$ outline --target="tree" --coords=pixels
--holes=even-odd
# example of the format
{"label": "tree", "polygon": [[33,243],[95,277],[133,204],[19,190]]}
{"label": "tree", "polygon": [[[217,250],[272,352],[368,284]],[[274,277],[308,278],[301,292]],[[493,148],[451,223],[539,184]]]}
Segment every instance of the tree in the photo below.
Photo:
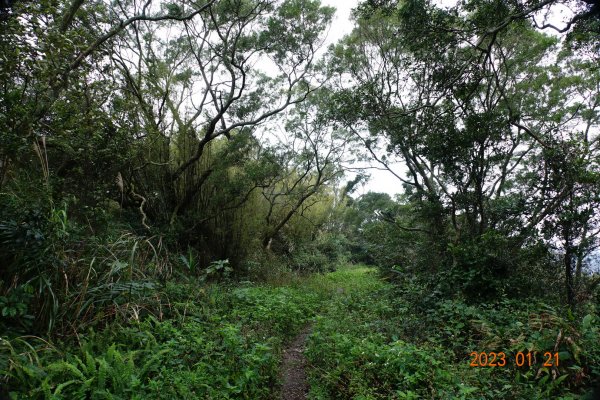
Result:
{"label": "tree", "polygon": [[[530,161],[542,154],[555,153],[569,143],[567,126],[590,123],[596,128],[598,120],[571,98],[568,90],[577,86],[578,78],[560,80],[561,89],[552,79],[563,67],[544,65],[544,61],[559,56],[555,40],[536,31],[528,20],[534,12],[551,3],[524,5],[520,12],[507,3],[470,2],[443,9],[424,1],[409,1],[401,3],[389,2],[375,6],[365,3],[356,12],[357,25],[354,31],[331,52],[331,63],[340,76],[335,82],[337,91],[336,113],[338,120],[359,138],[376,161],[388,169],[388,157],[400,157],[406,166],[407,175],[396,174],[425,224],[420,226],[429,234],[428,248],[438,254],[437,259],[465,283],[464,291],[493,293],[500,279],[509,275],[521,248],[540,238],[534,231],[568,199],[571,186],[564,180],[554,180],[552,189],[539,191],[532,187],[516,186],[517,179],[528,167]],[[387,147],[388,156],[382,158],[373,150],[383,141]],[[529,202],[543,192],[535,207]],[[585,82],[596,82],[589,73]],[[577,161],[568,158],[567,165]]]}
{"label": "tree", "polygon": [[315,92],[308,102],[295,107],[289,115],[281,143],[279,167],[280,172],[270,186],[263,188],[262,194],[269,204],[268,211],[265,220],[267,228],[263,238],[263,246],[269,249],[273,240],[286,225],[295,214],[303,215],[304,211],[319,201],[318,195],[327,189],[327,185],[334,185],[343,174],[343,168],[350,152],[349,145],[350,138],[345,132],[336,128],[327,117],[318,115],[320,107],[327,98],[327,92]]}
{"label": "tree", "polygon": [[[146,181],[137,185],[147,187],[147,192],[159,191],[167,201],[166,208],[157,214],[169,213],[171,222],[191,208],[212,170],[197,171],[209,143],[220,137],[230,138],[234,135],[250,135],[258,125],[304,99],[313,90],[314,58],[320,42],[319,37],[331,19],[332,9],[320,6],[317,1],[226,1],[209,5],[196,19],[185,22],[183,28],[178,30],[170,26],[143,26],[131,31],[129,37],[122,42],[120,51],[113,59],[126,87],[142,112],[138,117],[138,127],[154,137],[153,141],[161,148],[154,156],[155,160],[145,160],[145,167],[154,169]],[[271,62],[276,72],[270,75],[255,66],[258,60]],[[172,141],[175,136],[185,138],[186,148],[174,148]],[[300,17],[306,22],[301,30],[295,23]],[[142,177],[130,175],[127,179],[138,180]],[[280,31],[287,31],[289,35],[281,35]]]}
{"label": "tree", "polygon": [[[2,261],[11,265],[2,271],[1,295],[27,282],[36,282],[37,313],[52,322],[64,298],[90,277],[82,276],[79,258],[91,241],[77,239],[84,231],[103,241],[121,229],[144,235],[158,233],[160,243],[173,250],[187,250],[188,245],[202,254],[202,263],[231,256],[244,257],[252,233],[261,236],[264,226],[245,224],[246,207],[259,205],[258,191],[273,173],[272,164],[256,158],[262,146],[255,131],[272,117],[301,102],[321,84],[315,65],[315,54],[334,11],[313,0],[267,0],[183,1],[169,4],[150,0],[84,1],[48,2],[15,1],[0,11],[1,90],[0,117],[0,228]],[[261,70],[258,61],[266,61],[271,67]]]}

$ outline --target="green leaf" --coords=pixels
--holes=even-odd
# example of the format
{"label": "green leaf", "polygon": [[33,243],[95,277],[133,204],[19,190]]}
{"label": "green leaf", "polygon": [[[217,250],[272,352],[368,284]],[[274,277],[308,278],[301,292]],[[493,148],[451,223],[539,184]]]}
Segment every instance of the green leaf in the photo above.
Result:
{"label": "green leaf", "polygon": [[559,385],[562,382],[569,376],[568,374],[564,374],[559,377],[554,381],[555,385]]}
{"label": "green leaf", "polygon": [[582,329],[584,332],[589,330],[593,323],[595,318],[594,317],[593,315],[589,314],[588,314],[583,318],[582,325]]}

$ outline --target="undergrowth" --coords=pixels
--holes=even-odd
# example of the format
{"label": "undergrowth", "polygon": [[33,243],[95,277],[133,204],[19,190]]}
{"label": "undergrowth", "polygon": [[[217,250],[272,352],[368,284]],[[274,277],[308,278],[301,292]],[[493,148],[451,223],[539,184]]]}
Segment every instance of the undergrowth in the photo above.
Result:
{"label": "undergrowth", "polygon": [[[295,276],[269,284],[238,282],[208,283],[202,279],[166,283],[154,289],[155,303],[150,313],[139,310],[137,317],[113,319],[110,323],[92,326],[75,336],[52,342],[33,336],[3,336],[0,342],[0,373],[5,394],[13,399],[263,399],[278,398],[279,366],[282,348],[308,324],[312,326],[306,352],[309,362],[310,399],[578,399],[600,374],[600,350],[597,312],[590,306],[576,315],[565,314],[550,305],[501,299],[494,303],[470,305],[459,299],[438,299],[413,281],[387,283],[373,267],[349,266],[330,273],[303,277]],[[506,352],[507,362],[504,367],[470,367],[471,353],[475,352]],[[532,366],[516,366],[514,357],[517,352],[537,352]],[[541,366],[544,351],[558,352],[561,364],[548,368]]]}
{"label": "undergrowth", "polygon": [[[539,303],[530,304],[502,299],[494,303],[471,306],[459,299],[447,300],[428,298],[422,287],[411,281],[383,285],[373,271],[356,269],[347,271],[344,280],[354,286],[354,290],[344,290],[332,299],[317,319],[309,339],[307,354],[312,366],[310,399],[567,399],[588,398],[581,396],[600,374],[600,339],[597,314],[593,308],[583,310],[580,316],[565,315],[550,305]],[[503,367],[471,367],[471,352],[505,352],[507,364]],[[559,354],[559,366],[543,367],[545,351]],[[532,365],[517,366],[515,358],[518,352],[533,354]]]}
{"label": "undergrowth", "polygon": [[148,315],[144,318],[126,323],[114,323],[99,331],[90,330],[79,337],[80,342],[72,344],[58,343],[51,345],[38,339],[24,338],[2,339],[0,346],[0,373],[12,399],[73,399],[78,398],[101,399],[182,399],[205,398],[217,399],[236,398],[248,399],[269,398],[277,381],[278,354],[284,342],[295,335],[315,314],[318,301],[317,295],[295,288],[249,285],[207,285],[188,283],[169,283],[163,289],[162,296],[170,301],[160,316]]}

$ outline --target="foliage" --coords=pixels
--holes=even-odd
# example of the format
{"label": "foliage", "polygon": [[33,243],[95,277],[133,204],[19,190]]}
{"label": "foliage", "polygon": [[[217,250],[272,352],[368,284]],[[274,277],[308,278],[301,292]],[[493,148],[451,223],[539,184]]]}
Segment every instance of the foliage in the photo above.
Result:
{"label": "foliage", "polygon": [[[69,398],[81,396],[131,398],[185,398],[195,396],[217,398],[270,398],[276,395],[278,357],[283,345],[313,320],[306,353],[310,361],[311,397],[324,399],[343,398],[496,398],[510,392],[521,398],[572,398],[599,376],[600,353],[596,311],[591,307],[579,316],[562,316],[554,307],[541,303],[528,304],[506,299],[472,306],[459,300],[441,300],[423,295],[423,288],[415,281],[406,281],[399,286],[383,282],[374,268],[344,267],[324,275],[314,275],[275,286],[247,283],[234,285],[168,282],[159,292],[163,300],[160,314],[140,314],[140,318],[114,322],[102,330],[89,329],[81,344],[61,344],[61,350],[40,339],[3,338],[0,362],[5,385],[16,398]],[[506,368],[469,367],[471,351],[503,351],[512,358],[518,352],[538,351],[534,365],[518,368],[510,358]],[[561,360],[558,367],[542,368],[541,353],[548,350],[558,352]]]}
{"label": "foliage", "polygon": [[[541,242],[552,252],[560,253],[563,265],[555,261],[554,275],[564,273],[563,295],[573,309],[580,289],[581,266],[597,244],[596,224],[598,183],[597,147],[598,133],[598,72],[583,55],[561,45],[557,39],[546,35],[527,18],[552,5],[468,1],[444,8],[429,1],[364,2],[356,9],[354,30],[330,50],[328,60],[333,71],[344,79],[331,80],[332,103],[324,110],[363,144],[369,159],[380,168],[390,171],[404,189],[402,202],[369,211],[369,206],[380,206],[366,195],[359,201],[372,218],[391,223],[369,223],[379,241],[367,241],[366,245],[377,243],[385,247],[371,253],[398,254],[398,247],[405,244],[412,254],[405,258],[369,260],[385,265],[407,264],[450,279],[449,287],[480,299],[497,292],[517,269],[523,251]],[[401,174],[390,167],[400,161],[406,168]],[[401,205],[413,212],[407,215],[393,209]],[[590,17],[585,12],[570,22]]]}
{"label": "foliage", "polygon": [[277,379],[277,357],[283,342],[300,330],[316,311],[318,296],[295,288],[255,286],[221,287],[213,285],[206,286],[190,283],[168,283],[160,294],[169,302],[164,304],[162,316],[149,314],[137,320],[112,324],[102,331],[89,330],[82,344],[63,348],[60,353],[47,350],[47,343],[28,342],[18,338],[2,340],[0,371],[4,377],[4,383],[15,398],[71,399],[80,397],[101,398],[162,398],[167,399],[197,397],[223,398],[266,398],[271,392],[270,388]]}
{"label": "foliage", "polygon": [[[562,2],[464,0],[448,6],[429,0],[361,1],[353,12],[354,30],[322,52],[334,10],[315,0],[129,1],[5,1],[0,7],[0,398],[275,398],[278,359],[286,342],[314,320],[308,351],[313,398],[574,398],[600,376],[598,249],[600,245],[600,121],[597,1],[575,1],[563,28],[546,20]],[[512,356],[519,352],[557,352],[561,365],[495,369],[468,367],[470,351],[502,351]],[[366,179],[364,165],[392,173],[402,191],[396,196],[371,192],[358,196],[354,190]],[[347,267],[349,261],[380,267],[381,277],[365,266]],[[346,184],[342,181],[347,170],[358,173]]]}
{"label": "foliage", "polygon": [[[73,312],[87,322],[99,308],[114,307],[111,314],[127,303],[127,287],[134,297],[155,284],[149,281],[170,277],[177,259],[189,274],[209,278],[240,274],[242,262],[262,251],[264,238],[288,230],[298,244],[315,235],[326,214],[330,200],[328,182],[339,175],[337,160],[326,160],[326,170],[315,169],[313,159],[323,160],[316,143],[323,144],[321,131],[304,132],[304,142],[313,145],[285,150],[285,161],[295,165],[310,164],[301,190],[277,194],[284,205],[276,210],[274,223],[268,221],[270,201],[259,193],[284,186],[295,178],[291,167],[284,175],[277,164],[284,151],[275,144],[261,140],[254,127],[279,115],[291,124],[300,118],[297,108],[312,92],[312,80],[316,70],[314,55],[334,11],[316,1],[254,1],[246,2],[208,2],[204,7],[189,1],[161,6],[134,2],[14,2],[2,8],[0,45],[6,60],[0,68],[2,95],[0,123],[3,133],[0,144],[0,262],[9,266],[0,272],[0,296],[12,300],[21,285],[31,285],[35,292],[28,311],[49,333]],[[270,57],[277,59],[281,70],[268,76],[255,66],[259,60]],[[203,104],[194,104],[200,89],[205,94]],[[121,23],[119,15],[136,16]],[[295,22],[300,17],[304,22],[299,31]]]}
{"label": "foliage", "polygon": [[302,244],[296,248],[287,258],[288,265],[292,270],[304,273],[323,273],[333,270],[338,265],[343,265],[347,260],[347,244],[344,237],[340,235],[329,234],[320,236],[314,241]]}
{"label": "foliage", "polygon": [[[598,316],[595,311],[575,318],[561,315],[552,307],[543,303],[525,304],[519,301],[501,300],[471,306],[459,300],[431,301],[417,283],[405,282],[399,287],[377,284],[376,278],[363,270],[353,270],[340,284],[341,288],[354,281],[355,289],[344,291],[333,297],[317,320],[309,340],[308,355],[313,367],[310,396],[321,399],[345,398],[381,398],[492,399],[509,395],[518,398],[573,398],[598,377],[596,365],[599,352],[597,327],[592,324]],[[472,352],[505,352],[508,358],[506,367],[469,367]],[[517,367],[514,356],[519,352],[536,352],[536,359],[530,366]],[[558,352],[560,359],[558,367],[542,367],[544,351]]]}

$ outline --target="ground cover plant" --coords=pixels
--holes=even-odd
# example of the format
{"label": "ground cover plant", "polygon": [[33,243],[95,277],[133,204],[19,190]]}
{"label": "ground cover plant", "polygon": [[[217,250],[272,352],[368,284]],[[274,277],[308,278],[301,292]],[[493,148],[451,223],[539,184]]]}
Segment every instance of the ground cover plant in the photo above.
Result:
{"label": "ground cover plant", "polygon": [[[542,304],[526,304],[508,301],[473,306],[458,300],[446,300],[422,311],[412,297],[420,288],[408,285],[400,290],[390,283],[381,281],[373,270],[354,270],[349,271],[361,289],[345,291],[330,301],[316,320],[307,353],[313,366],[310,398],[321,399],[351,398],[382,399],[395,398],[402,399],[513,398],[517,399],[578,398],[585,392],[580,385],[592,376],[597,376],[598,350],[598,334],[597,313],[588,314],[581,320],[561,317],[552,307]],[[507,354],[504,366],[489,367],[471,366],[473,359],[472,352],[503,352]],[[559,352],[561,362],[558,366],[544,367],[543,352],[548,349]],[[521,351],[526,360],[518,366],[516,356]],[[526,358],[529,353],[537,355],[530,364]]]}
{"label": "ground cover plant", "polygon": [[268,398],[277,380],[278,357],[282,344],[296,334],[316,313],[318,295],[293,288],[250,285],[217,287],[188,284],[173,284],[166,287],[163,295],[170,299],[162,317],[148,316],[142,320],[117,323],[104,327],[101,332],[91,330],[80,338],[81,342],[65,346],[61,343],[51,345],[41,340],[3,339],[2,371],[11,390],[11,397],[27,399],[116,398]]}

